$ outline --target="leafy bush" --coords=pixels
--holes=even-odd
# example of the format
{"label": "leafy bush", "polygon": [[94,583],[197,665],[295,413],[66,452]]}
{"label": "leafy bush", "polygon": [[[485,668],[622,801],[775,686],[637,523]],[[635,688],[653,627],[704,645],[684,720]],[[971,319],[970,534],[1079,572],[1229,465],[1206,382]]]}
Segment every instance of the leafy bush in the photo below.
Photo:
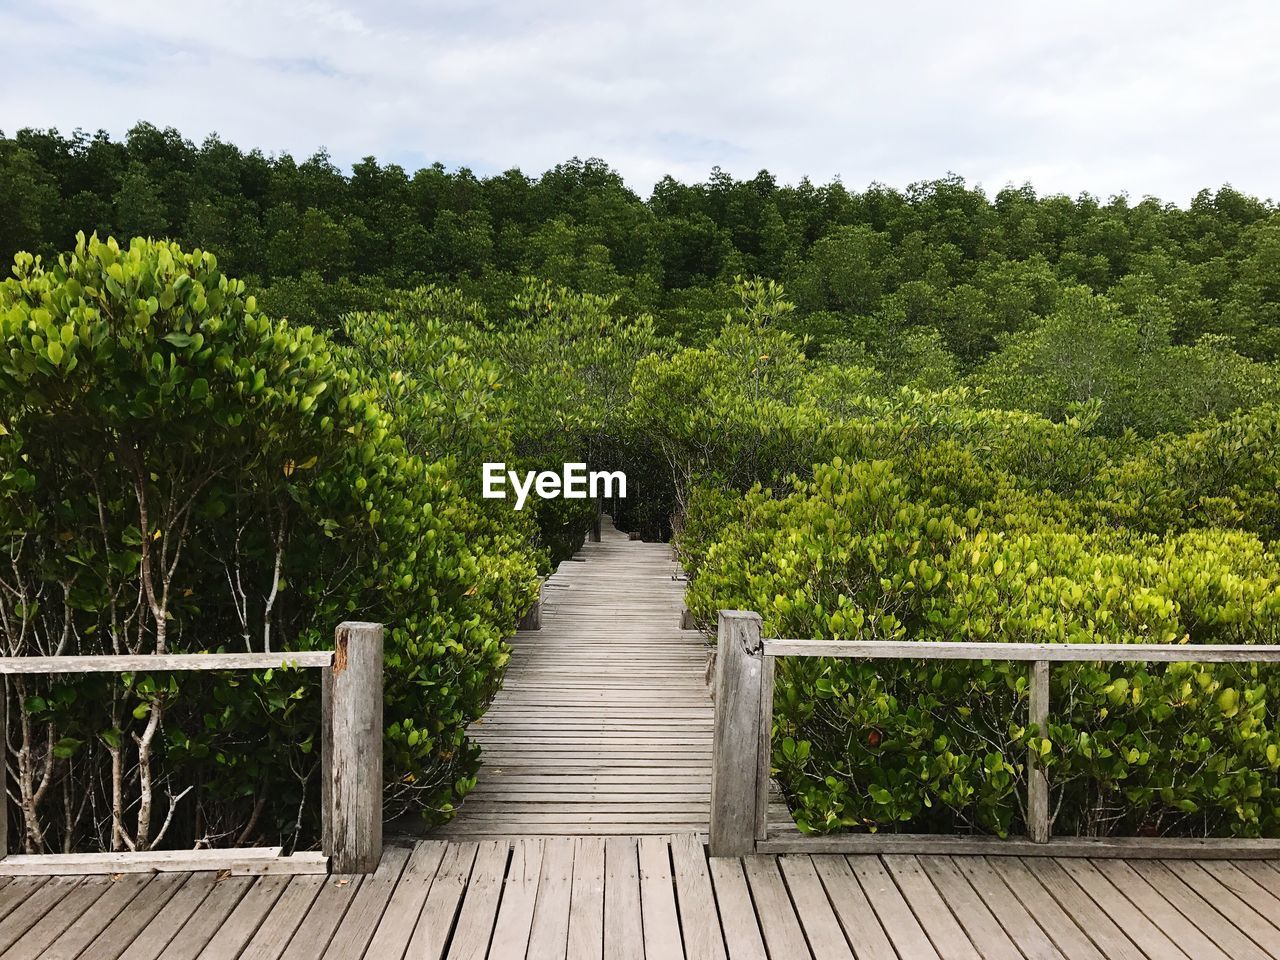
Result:
{"label": "leafy bush", "polygon": [[[477,752],[463,732],[492,696],[507,657],[503,637],[535,594],[536,562],[519,528],[508,528],[465,496],[453,457],[439,457],[406,431],[408,400],[386,394],[393,381],[343,364],[323,335],[263,316],[242,283],[222,275],[212,254],[136,239],[127,248],[81,235],[74,250],[50,265],[20,253],[12,278],[0,285],[0,535],[8,561],[0,578],[0,631],[8,655],[313,649],[330,645],[336,622],[358,617],[387,623],[386,755],[390,805],[445,817],[473,782]],[[135,675],[43,687],[15,678],[7,704],[20,743],[18,784],[24,848],[152,847],[159,843],[224,843],[259,838],[306,843],[314,834],[317,711],[313,682],[287,670],[239,680]],[[463,408],[485,402],[487,380],[444,351],[408,390],[421,403],[442,384],[471,383],[475,391],[448,400],[460,424],[484,418]]]}
{"label": "leafy bush", "polygon": [[[1061,832],[1181,832],[1254,835],[1280,830],[1280,671],[1263,667],[1087,665],[1054,668],[1051,697],[1055,707],[1049,739],[1042,743],[1025,728],[1026,666],[1002,663],[880,662],[795,658],[778,663],[774,761],[802,829],[972,829],[1004,834],[1020,824],[1027,746],[1045,751]],[[1032,513],[992,516],[964,503],[965,489],[937,483],[942,472],[916,469],[927,457],[900,471],[889,461],[831,462],[781,496],[756,487],[732,505],[719,493],[698,494],[687,530],[685,548],[698,557],[689,608],[707,624],[722,607],[760,610],[766,635],[820,639],[1078,642],[1276,643],[1280,638],[1280,582],[1276,557],[1252,534],[1203,528],[1165,539],[1118,531],[1063,530]]]}

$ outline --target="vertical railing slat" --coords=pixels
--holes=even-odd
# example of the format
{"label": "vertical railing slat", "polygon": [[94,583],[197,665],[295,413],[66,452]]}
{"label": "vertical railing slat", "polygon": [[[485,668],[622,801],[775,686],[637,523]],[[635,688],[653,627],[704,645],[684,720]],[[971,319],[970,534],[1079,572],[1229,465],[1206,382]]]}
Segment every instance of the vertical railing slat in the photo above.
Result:
{"label": "vertical railing slat", "polygon": [[6,858],[8,851],[8,826],[7,767],[7,724],[8,694],[8,677],[0,679],[0,696],[4,696],[4,701],[0,705],[0,859]]}
{"label": "vertical railing slat", "polygon": [[[1049,785],[1038,752],[1031,749],[1028,758],[1027,822],[1029,838],[1035,843],[1046,843],[1050,840]],[[1049,686],[1050,666],[1048,661],[1039,660],[1031,662],[1029,682],[1028,724],[1041,738],[1048,737]]]}
{"label": "vertical railing slat", "polygon": [[762,660],[762,672],[760,706],[759,741],[757,757],[755,835],[757,841],[768,840],[768,816],[770,785],[774,684],[775,658],[764,656]]}

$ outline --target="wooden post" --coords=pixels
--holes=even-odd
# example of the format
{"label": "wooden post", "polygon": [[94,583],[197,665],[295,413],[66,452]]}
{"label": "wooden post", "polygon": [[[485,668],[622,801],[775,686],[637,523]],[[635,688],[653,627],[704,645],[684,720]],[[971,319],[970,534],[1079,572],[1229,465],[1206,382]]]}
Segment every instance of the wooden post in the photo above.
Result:
{"label": "wooden post", "polygon": [[8,681],[6,676],[0,686],[0,697],[4,698],[0,705],[0,860],[7,857],[8,824],[7,763],[7,735]]}
{"label": "wooden post", "polygon": [[[1029,838],[1036,843],[1047,843],[1050,838],[1049,799],[1049,784],[1036,750],[1030,750],[1028,759],[1027,825]],[[1029,692],[1029,726],[1034,727],[1042,738],[1048,736],[1049,687],[1049,661],[1039,660],[1031,662]]]}
{"label": "wooden post", "polygon": [[331,858],[331,870],[336,873],[372,873],[380,863],[382,848],[383,625],[375,623],[345,622],[336,628],[333,664],[323,670],[322,695],[323,725],[322,748],[322,774],[323,852]]}
{"label": "wooden post", "polygon": [[716,857],[751,855],[755,852],[757,806],[756,802],[761,734],[763,668],[761,618],[757,613],[744,611],[720,611],[718,627],[716,697],[714,718],[709,853]]}
{"label": "wooden post", "polygon": [[761,657],[762,673],[760,702],[759,741],[755,787],[756,791],[755,840],[760,841],[768,840],[768,810],[770,786],[773,705],[775,657]]}
{"label": "wooden post", "polygon": [[594,522],[590,532],[589,538],[590,542],[601,542],[602,522],[603,507],[601,498],[597,497],[596,501]]}
{"label": "wooden post", "polygon": [[519,620],[517,626],[521,630],[540,630],[543,594],[545,578],[539,578],[538,596],[531,607]]}

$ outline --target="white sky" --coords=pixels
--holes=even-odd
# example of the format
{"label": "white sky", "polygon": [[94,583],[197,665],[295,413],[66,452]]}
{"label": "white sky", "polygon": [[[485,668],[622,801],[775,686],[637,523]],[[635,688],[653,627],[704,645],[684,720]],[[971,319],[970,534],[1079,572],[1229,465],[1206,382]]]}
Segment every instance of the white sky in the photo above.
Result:
{"label": "white sky", "polygon": [[992,190],[1029,180],[1042,192],[1155,195],[1184,205],[1200,187],[1224,184],[1268,198],[1280,195],[1280,7],[1272,2],[1007,2],[810,3],[533,0],[390,3],[385,0],[268,0],[188,4],[145,0],[0,0],[0,129],[10,134],[22,126],[103,129],[120,136],[137,119],[175,126],[196,142],[213,130],[241,147],[290,152],[302,159],[324,145],[343,167],[367,154],[413,168],[437,161],[490,174],[516,165],[531,175],[572,156],[604,158],[644,196],[663,174],[701,181],[715,164],[740,177],[768,168],[783,182],[840,178],[852,188],[876,180],[898,186],[953,171]]}

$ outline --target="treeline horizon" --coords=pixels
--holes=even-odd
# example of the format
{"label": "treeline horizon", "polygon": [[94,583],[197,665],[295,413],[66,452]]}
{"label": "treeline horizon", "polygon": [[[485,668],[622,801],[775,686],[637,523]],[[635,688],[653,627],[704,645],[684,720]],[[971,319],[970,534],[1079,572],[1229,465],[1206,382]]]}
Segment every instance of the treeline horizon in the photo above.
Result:
{"label": "treeline horizon", "polygon": [[[0,254],[8,263],[20,249],[49,258],[72,245],[76,233],[166,238],[214,253],[226,274],[246,279],[270,313],[333,331],[343,311],[380,308],[392,291],[428,285],[455,287],[496,314],[504,312],[528,277],[610,299],[616,315],[653,315],[658,331],[687,343],[705,343],[735,305],[734,279],[754,276],[781,282],[796,309],[784,320],[787,330],[808,338],[808,352],[866,359],[894,383],[941,387],[973,375],[992,383],[1005,373],[983,369],[1030,337],[1069,300],[1078,328],[1080,288],[1094,297],[1107,335],[1127,325],[1141,328],[1114,349],[1209,349],[1211,362],[1270,364],[1280,358],[1280,207],[1225,186],[1201,191],[1184,207],[1151,198],[1038,195],[1030,183],[989,194],[954,174],[899,190],[876,183],[859,192],[840,183],[781,185],[766,171],[741,181],[716,168],[705,182],[688,184],[665,176],[644,199],[602,160],[570,160],[534,177],[513,169],[487,177],[437,164],[412,171],[367,157],[345,174],[322,149],[306,160],[240,148],[212,134],[198,145],[176,130],[139,122],[124,136],[28,129],[0,138]],[[1070,384],[1062,401],[1034,407],[1052,416],[1095,395]]]}

